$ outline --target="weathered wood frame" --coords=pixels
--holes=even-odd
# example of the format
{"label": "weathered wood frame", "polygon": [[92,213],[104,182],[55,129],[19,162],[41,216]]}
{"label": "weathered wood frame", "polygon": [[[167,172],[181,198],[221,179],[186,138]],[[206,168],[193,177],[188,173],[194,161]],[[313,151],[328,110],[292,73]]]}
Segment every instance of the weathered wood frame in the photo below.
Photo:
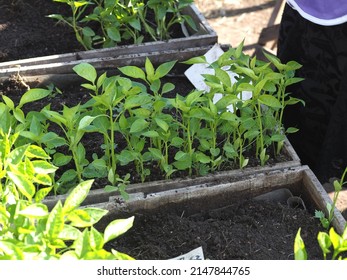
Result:
{"label": "weathered wood frame", "polygon": [[[203,183],[177,188],[159,191],[148,189],[143,189],[130,195],[130,199],[126,202],[120,203],[118,197],[110,197],[108,202],[92,204],[92,206],[103,208],[108,210],[111,218],[127,215],[131,215],[136,212],[147,211],[163,211],[168,207],[181,212],[186,210],[186,214],[191,214],[204,209],[214,209],[224,207],[235,201],[242,199],[251,199],[259,195],[283,188],[289,189],[294,195],[300,197],[304,202],[308,211],[314,215],[314,210],[322,210],[327,216],[328,214],[326,207],[327,203],[333,204],[325,190],[308,166],[298,167],[271,171],[254,174],[250,174],[236,178],[231,177],[224,182],[211,184],[207,183]],[[339,234],[342,234],[346,225],[346,221],[339,210],[335,208],[332,225]]]}

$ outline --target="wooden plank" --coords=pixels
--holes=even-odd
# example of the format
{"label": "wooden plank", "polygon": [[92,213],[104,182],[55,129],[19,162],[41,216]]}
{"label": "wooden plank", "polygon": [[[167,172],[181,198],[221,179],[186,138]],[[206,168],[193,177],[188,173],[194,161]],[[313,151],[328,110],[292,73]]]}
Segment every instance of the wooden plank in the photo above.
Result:
{"label": "wooden plank", "polygon": [[[117,197],[113,197],[107,203],[97,203],[90,206],[109,210],[109,215],[116,216],[124,212],[130,214],[135,212],[160,209],[162,211],[167,207],[171,206],[180,209],[185,209],[189,212],[188,215],[203,210],[221,208],[226,206],[240,199],[251,199],[259,195],[283,188],[291,189],[295,188],[310,194],[310,199],[304,202],[306,206],[310,202],[310,208],[325,211],[326,207],[326,203],[331,203],[330,199],[318,180],[307,166],[302,166],[297,168],[286,170],[276,170],[268,174],[262,173],[252,177],[242,178],[238,181],[223,184],[190,186],[179,189],[167,190],[162,192],[147,194],[141,193],[133,194],[128,202],[119,203]],[[346,221],[337,209],[332,225],[339,234],[341,235],[346,225]],[[210,202],[206,205],[206,199]]]}
{"label": "wooden plank", "polygon": [[[326,207],[328,203],[332,205],[332,201],[322,185],[314,174],[311,170],[306,170],[303,178],[304,184],[309,192],[312,199],[317,206],[317,210],[323,211],[326,217],[330,216]],[[346,221],[342,215],[342,214],[336,207],[334,210],[334,218],[332,224],[337,232],[340,234],[342,234],[346,225]]]}
{"label": "wooden plank", "polygon": [[13,68],[0,69],[0,81],[6,80],[12,75],[18,74],[27,79],[35,80],[36,76],[41,77],[45,76],[53,78],[53,75],[65,74],[69,74],[73,73],[72,67],[83,62],[92,64],[97,70],[105,70],[127,65],[143,66],[147,56],[151,60],[154,65],[173,60],[182,61],[186,60],[191,57],[205,54],[208,50],[212,48],[212,45],[193,48],[187,48],[180,50],[174,50],[147,52],[132,54],[121,55],[114,57],[106,57],[76,60],[64,62],[35,65],[20,66]]}
{"label": "wooden plank", "polygon": [[[157,181],[133,184],[127,185],[127,191],[129,194],[140,193],[146,193],[144,194],[183,189],[189,186],[208,186],[234,182],[246,178],[251,178],[257,174],[267,174],[279,170],[285,170],[298,167],[301,165],[299,158],[288,140],[286,139],[283,150],[291,159],[286,162],[279,163],[272,165],[253,167],[247,167],[242,170],[238,169],[227,171],[218,172],[204,176],[192,178],[183,178]],[[108,202],[110,197],[118,195],[118,192],[106,192],[102,189],[91,190],[88,196],[84,202],[85,204],[96,203],[104,203]],[[47,205],[52,206],[59,200],[63,201],[66,199],[66,195],[59,195],[54,197],[49,197],[44,201]]]}

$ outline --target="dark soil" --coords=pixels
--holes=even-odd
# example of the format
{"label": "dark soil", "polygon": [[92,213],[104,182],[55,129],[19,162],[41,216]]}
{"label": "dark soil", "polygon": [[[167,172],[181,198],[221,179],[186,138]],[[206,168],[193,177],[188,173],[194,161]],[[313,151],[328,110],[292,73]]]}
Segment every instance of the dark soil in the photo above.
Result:
{"label": "dark soil", "polygon": [[[71,16],[71,10],[69,6],[63,3],[55,2],[52,0],[0,0],[0,62],[36,57],[50,55],[68,53],[78,51],[84,51],[83,47],[78,43],[72,28],[54,19],[46,17],[51,14],[60,14],[67,17]],[[170,32],[171,38],[178,38],[184,36],[181,30],[178,26],[174,26]],[[152,40],[144,34],[144,42]],[[120,45],[128,44],[132,43],[123,41]]]}
{"label": "dark soil", "polygon": [[[317,220],[313,218],[313,214],[299,209],[291,209],[284,205],[264,203],[251,201],[241,201],[223,209],[211,211],[203,211],[193,214],[189,213],[189,207],[171,209],[161,209],[161,213],[136,213],[135,224],[131,230],[107,246],[129,254],[137,259],[168,259],[185,253],[199,246],[203,247],[205,258],[212,259],[293,259],[293,250],[294,238],[298,228],[302,227],[302,236],[305,242],[310,259],[320,259],[322,255],[316,241],[317,232],[321,229]],[[57,23],[58,22],[45,16],[54,13],[67,15],[70,9],[62,4],[47,0],[0,0],[0,62],[54,54],[59,54],[83,50],[76,40],[71,28]],[[48,103],[52,103],[52,109],[60,110],[63,104],[71,106],[79,102],[84,103],[89,97],[87,91],[74,87],[63,89],[63,94],[51,98],[33,108],[31,103],[29,110],[38,110]],[[0,85],[0,92],[4,93],[16,102],[27,88],[17,77]],[[220,25],[240,43],[245,36],[235,36],[234,32],[242,29],[235,26],[239,23],[245,23],[236,18],[231,27],[224,23]],[[86,139],[86,145],[96,148],[95,139]],[[210,5],[213,1],[196,1],[201,7],[203,2]],[[255,19],[243,16],[251,22]],[[189,86],[182,91],[188,92]],[[246,0],[239,3],[253,2]],[[229,19],[223,16],[218,19]],[[261,19],[267,22],[267,17]],[[224,34],[221,38],[227,38]]]}
{"label": "dark soil", "polygon": [[128,254],[134,258],[143,260],[150,259],[170,259],[186,253],[198,247],[202,246],[205,258],[217,260],[289,260],[294,259],[294,241],[297,231],[301,226],[301,235],[305,243],[309,259],[322,259],[322,254],[316,239],[318,231],[322,231],[318,220],[313,215],[302,209],[294,209],[280,203],[249,200],[245,200],[217,210],[204,211],[191,215],[187,214],[186,208],[176,207],[176,211],[163,209],[160,213],[140,213],[136,214],[133,228],[123,235],[107,245],[108,249],[112,248]]}
{"label": "dark soil", "polygon": [[59,54],[82,50],[76,40],[72,29],[62,24],[58,24],[56,20],[45,17],[50,14],[68,14],[69,10],[64,4],[46,0],[0,0],[0,62],[54,54]]}

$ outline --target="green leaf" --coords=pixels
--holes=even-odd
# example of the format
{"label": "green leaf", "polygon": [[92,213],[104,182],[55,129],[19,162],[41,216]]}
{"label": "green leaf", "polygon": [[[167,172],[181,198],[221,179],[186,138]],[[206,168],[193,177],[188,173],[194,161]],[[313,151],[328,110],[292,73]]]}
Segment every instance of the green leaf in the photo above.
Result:
{"label": "green leaf", "polygon": [[259,99],[260,102],[268,106],[268,107],[275,108],[282,108],[282,106],[279,100],[273,96],[272,95],[264,94],[262,95],[260,95],[258,99]]}
{"label": "green leaf", "polygon": [[191,157],[189,154],[182,151],[178,151],[175,156],[175,159],[177,161],[173,163],[175,167],[179,169],[180,170],[184,170],[191,167],[192,166],[192,162]]}
{"label": "green leaf", "polygon": [[15,108],[13,112],[14,115],[16,119],[17,120],[22,123],[24,124],[25,122],[25,117],[24,113],[19,107],[19,106]]}
{"label": "green leaf", "polygon": [[76,74],[85,79],[89,81],[94,85],[97,77],[97,73],[95,69],[91,64],[87,63],[81,63],[73,67],[73,69],[76,73]]}
{"label": "green leaf", "polygon": [[98,208],[88,207],[87,208],[83,208],[83,209],[90,217],[93,224],[95,224],[99,222],[108,212],[108,210]]}
{"label": "green leaf", "polygon": [[75,251],[79,258],[80,259],[81,259],[85,256],[84,255],[91,251],[91,248],[89,244],[89,233],[88,229],[84,229],[84,230],[80,236],[75,240],[74,245]]}
{"label": "green leaf", "polygon": [[61,153],[55,153],[53,156],[53,161],[54,165],[59,166],[57,167],[63,166],[67,164],[71,161],[72,157],[72,156],[65,155]]}
{"label": "green leaf", "polygon": [[153,148],[148,148],[148,149],[155,160],[161,160],[165,157],[162,154],[162,153],[159,149]]}
{"label": "green leaf", "polygon": [[30,145],[24,145],[22,146],[21,146],[12,150],[8,156],[8,158],[11,164],[16,165],[17,165],[22,161],[29,146]]}
{"label": "green leaf", "polygon": [[126,219],[119,219],[112,222],[106,227],[104,234],[104,243],[105,243],[118,237],[130,229],[133,225],[134,220],[134,216]]}
{"label": "green leaf", "polygon": [[201,163],[206,164],[211,162],[212,161],[210,157],[202,153],[197,153],[196,156],[196,160]]}
{"label": "green leaf", "polygon": [[273,55],[269,54],[269,53],[264,51],[263,53],[268,60],[279,70],[281,71],[285,69],[286,67],[286,65],[282,64],[280,60],[280,59]]}
{"label": "green leaf", "polygon": [[271,136],[271,141],[276,142],[280,142],[285,140],[285,135],[281,134],[276,134]]}
{"label": "green leaf", "polygon": [[111,249],[112,254],[114,255],[117,260],[134,260],[133,258],[128,255],[117,251],[113,249]]}
{"label": "green leaf", "polygon": [[329,235],[325,232],[319,232],[317,238],[319,245],[324,255],[324,256],[328,253],[330,253],[330,248],[332,244]]}
{"label": "green leaf", "polygon": [[155,73],[155,79],[157,79],[161,78],[165,76],[169,73],[176,63],[176,61],[172,61],[161,64],[156,70]]}
{"label": "green leaf", "polygon": [[130,128],[130,133],[137,133],[142,131],[147,128],[149,124],[146,120],[141,118],[142,119],[138,119],[134,121]]}
{"label": "green leaf", "polygon": [[146,81],[146,77],[145,73],[141,68],[134,66],[126,66],[118,68],[123,74],[132,78],[139,79]]}
{"label": "green leaf", "polygon": [[52,210],[48,217],[46,227],[46,234],[49,238],[52,241],[56,239],[58,239],[57,238],[64,227],[64,216],[61,201],[58,201],[54,208]]}
{"label": "green leaf", "polygon": [[86,5],[90,4],[90,2],[88,1],[73,1],[75,7],[78,8],[83,6]]}
{"label": "green leaf", "polygon": [[25,259],[24,254],[18,245],[13,244],[13,243],[0,240],[0,252],[2,252],[2,254],[5,260],[23,260]]}
{"label": "green leaf", "polygon": [[26,217],[33,218],[42,218],[48,216],[49,213],[46,205],[44,204],[40,204],[36,203],[38,204],[32,204],[27,207],[24,209],[18,212],[18,214]]}
{"label": "green leaf", "polygon": [[331,227],[329,231],[329,235],[331,242],[332,243],[335,250],[337,250],[340,246],[342,244],[342,240],[341,236],[338,235],[333,227]]}
{"label": "green leaf", "polygon": [[[47,17],[63,21],[65,20],[63,16],[60,14],[51,14],[47,16]],[[63,2],[61,1],[59,1],[55,0],[55,1],[59,2]]]}
{"label": "green leaf", "polygon": [[2,95],[2,97],[6,105],[7,106],[12,110],[14,110],[15,106],[13,101],[8,97],[6,95]]}
{"label": "green leaf", "polygon": [[165,83],[163,86],[162,90],[162,94],[164,94],[171,91],[175,89],[175,85],[171,83]]}
{"label": "green leaf", "polygon": [[156,119],[154,119],[157,124],[160,128],[166,132],[169,130],[169,124],[165,121],[157,117],[154,118]]}
{"label": "green leaf", "polygon": [[30,145],[26,150],[26,156],[28,156],[30,158],[48,159],[50,159],[50,157],[45,151],[45,150],[38,146],[34,145]]}
{"label": "green leaf", "polygon": [[297,70],[301,68],[302,66],[302,65],[295,61],[289,61],[285,66],[285,70],[290,71]]}
{"label": "green leaf", "polygon": [[81,233],[82,235],[81,231],[74,227],[70,225],[66,224],[64,224],[64,226],[63,230],[59,233],[58,238],[64,240],[75,240],[80,237]]}
{"label": "green leaf", "polygon": [[236,65],[235,66],[236,70],[234,71],[238,73],[238,74],[242,74],[247,76],[256,81],[258,78],[252,69],[251,69],[244,67]]}
{"label": "green leaf", "polygon": [[299,131],[299,129],[294,127],[289,127],[288,129],[287,127],[286,133],[295,133]]}
{"label": "green leaf", "polygon": [[201,56],[197,57],[194,57],[182,62],[182,63],[191,65],[192,64],[206,64],[207,62],[207,61],[205,56]]}
{"label": "green leaf", "polygon": [[159,136],[158,132],[151,130],[152,131],[147,131],[141,134],[144,136],[150,138],[154,138],[159,137]]}
{"label": "green leaf", "polygon": [[120,153],[117,158],[120,162],[122,165],[126,165],[131,162],[135,160],[136,158],[136,154],[134,152],[124,149]]}
{"label": "green leaf", "polygon": [[47,89],[34,88],[29,90],[25,93],[22,96],[19,103],[19,107],[22,107],[24,104],[42,99],[46,97],[51,94],[52,91]]}
{"label": "green leaf", "polygon": [[95,32],[89,27],[84,27],[82,30],[83,35],[90,37],[91,37],[95,36]]}
{"label": "green leaf", "polygon": [[47,186],[51,186],[52,184],[52,179],[50,175],[46,174],[36,174],[33,178],[33,182],[37,184]]}
{"label": "green leaf", "polygon": [[73,189],[67,198],[64,204],[63,210],[66,214],[73,210],[80,206],[80,205],[84,200],[87,196],[93,183],[93,180],[88,180],[80,183]]}
{"label": "green leaf", "polygon": [[148,80],[151,82],[153,82],[155,78],[154,77],[155,73],[155,69],[154,69],[153,65],[148,57],[146,57],[145,65],[145,69],[147,74]]}
{"label": "green leaf", "polygon": [[84,228],[85,227],[89,227],[93,225],[93,222],[91,218],[87,212],[82,209],[74,209],[72,212],[71,210],[67,216],[67,220],[70,221],[70,225],[76,227]]}
{"label": "green leaf", "polygon": [[300,227],[296,235],[294,245],[294,254],[295,260],[307,260],[307,254],[304,242],[301,237],[300,232],[301,234],[301,229]]}
{"label": "green leaf", "polygon": [[108,37],[112,40],[116,42],[120,42],[121,40],[121,35],[118,27],[114,26],[107,28],[106,30]]}
{"label": "green leaf", "polygon": [[298,83],[304,80],[303,78],[290,78],[285,81],[285,86],[289,86],[293,84]]}
{"label": "green leaf", "polygon": [[25,174],[16,173],[9,171],[7,173],[8,176],[13,182],[21,193],[29,200],[31,200],[35,193],[35,187],[31,180],[26,177]]}
{"label": "green leaf", "polygon": [[56,133],[52,132],[47,132],[49,133],[45,133],[41,138],[41,142],[45,144],[49,148],[54,148],[59,147],[66,144],[66,140],[63,138],[58,136]]}
{"label": "green leaf", "polygon": [[171,141],[171,145],[178,148],[182,146],[185,142],[182,138],[178,137],[174,137]]}
{"label": "green leaf", "polygon": [[[92,227],[89,234],[89,243],[93,251],[95,251],[102,250],[104,246],[104,242],[103,235],[94,228]],[[102,256],[102,258],[105,258],[105,256]]]}
{"label": "green leaf", "polygon": [[334,180],[333,184],[335,192],[338,192],[342,190],[342,186],[340,182],[338,180]]}
{"label": "green leaf", "polygon": [[60,183],[65,183],[74,181],[77,177],[77,173],[76,170],[72,169],[68,169],[70,170],[66,170],[61,176],[58,181]]}
{"label": "green leaf", "polygon": [[216,77],[218,77],[218,78],[223,84],[224,85],[228,86],[226,87],[230,87],[232,86],[231,79],[228,73],[225,71],[219,68],[216,68],[215,71]]}
{"label": "green leaf", "polygon": [[36,192],[35,197],[35,202],[40,202],[49,194],[52,189],[52,187],[48,187],[46,188],[41,188]]}
{"label": "green leaf", "polygon": [[88,116],[84,116],[80,121],[78,126],[78,130],[82,130],[88,127],[97,117],[96,115],[96,117]]}

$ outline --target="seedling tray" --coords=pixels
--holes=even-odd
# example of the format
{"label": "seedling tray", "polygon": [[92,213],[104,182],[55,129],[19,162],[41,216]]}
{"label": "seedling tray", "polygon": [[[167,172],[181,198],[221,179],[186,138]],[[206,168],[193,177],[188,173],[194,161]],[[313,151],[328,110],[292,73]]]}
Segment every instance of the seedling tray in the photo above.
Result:
{"label": "seedling tray", "polygon": [[[135,197],[135,200],[139,198],[143,198],[142,194],[157,193],[168,191],[174,192],[177,190],[184,191],[186,187],[205,186],[213,186],[238,181],[244,178],[250,178],[258,174],[264,174],[278,170],[285,170],[301,166],[301,163],[299,158],[289,141],[286,139],[284,143],[283,152],[289,159],[288,161],[281,162],[271,165],[252,167],[247,167],[241,170],[239,169],[219,172],[205,176],[190,178],[186,178],[163,180],[141,183],[132,184],[128,185],[126,190],[130,195],[131,197]],[[94,190],[91,190],[84,202],[83,205],[95,204],[96,203],[107,204],[115,198],[119,194],[116,192],[106,192],[102,189],[98,189]],[[55,205],[58,200],[64,201],[68,195],[58,195],[45,198],[45,203],[51,208]]]}
{"label": "seedling tray", "polygon": [[[145,56],[152,57],[156,57],[160,60],[161,54],[172,51],[179,52],[194,48],[204,48],[215,44],[218,40],[217,34],[210,26],[204,17],[193,3],[184,9],[183,13],[190,16],[194,21],[199,31],[190,32],[191,36],[182,38],[172,39],[165,41],[150,42],[137,45],[128,45],[109,48],[85,51],[31,58],[0,63],[0,78],[7,77],[14,74],[19,73],[23,76],[32,76],[48,74],[65,74],[72,73],[71,68],[75,65],[82,62],[88,62],[92,64],[97,68],[106,67],[109,65],[123,66],[129,64],[129,61],[133,65],[143,64]],[[197,55],[203,55],[197,49]]]}
{"label": "seedling tray", "polygon": [[[225,178],[224,182],[208,182],[186,186],[179,186],[160,191],[150,187],[140,189],[136,192],[132,193],[128,201],[120,203],[118,196],[110,197],[108,202],[100,203],[93,205],[99,207],[109,210],[109,217],[128,215],[136,212],[147,211],[165,211],[166,206],[181,212],[184,210],[186,215],[194,214],[202,210],[215,209],[223,207],[242,199],[251,199],[262,194],[268,193],[283,188],[287,189],[295,196],[301,198],[304,203],[307,210],[314,215],[314,210],[322,210],[327,216],[326,205],[332,202],[325,190],[308,166],[298,167],[244,175],[244,176]],[[346,224],[346,221],[339,210],[335,209],[332,225],[339,234],[342,234]]]}

